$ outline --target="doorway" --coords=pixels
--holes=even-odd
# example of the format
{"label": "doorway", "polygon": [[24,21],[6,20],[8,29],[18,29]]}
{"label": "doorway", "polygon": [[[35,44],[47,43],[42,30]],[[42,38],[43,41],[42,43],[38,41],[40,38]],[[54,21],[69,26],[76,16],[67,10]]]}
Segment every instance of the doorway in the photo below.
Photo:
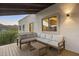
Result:
{"label": "doorway", "polygon": [[29,25],[29,32],[34,32],[34,25],[35,24],[31,23]]}

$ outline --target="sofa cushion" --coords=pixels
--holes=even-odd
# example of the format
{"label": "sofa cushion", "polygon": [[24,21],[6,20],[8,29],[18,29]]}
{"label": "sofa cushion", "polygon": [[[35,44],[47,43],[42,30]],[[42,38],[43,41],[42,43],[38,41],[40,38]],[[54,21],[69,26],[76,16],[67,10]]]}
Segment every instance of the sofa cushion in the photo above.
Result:
{"label": "sofa cushion", "polygon": [[37,33],[33,33],[33,37],[37,37]]}
{"label": "sofa cushion", "polygon": [[42,37],[40,36],[41,34],[41,33],[37,33],[37,37]]}
{"label": "sofa cushion", "polygon": [[32,33],[27,36],[30,38],[37,37],[37,34],[36,33]]}
{"label": "sofa cushion", "polygon": [[52,40],[57,42],[61,42],[63,40],[63,36],[61,35],[53,35],[53,36]]}
{"label": "sofa cushion", "polygon": [[21,43],[25,43],[36,40],[36,38],[27,38],[29,39],[25,39],[21,41]]}
{"label": "sofa cushion", "polygon": [[54,36],[50,34],[46,34],[46,39],[51,40],[53,37]]}
{"label": "sofa cushion", "polygon": [[28,33],[21,35],[20,34],[21,39],[23,39],[32,38],[37,36],[37,34],[32,32],[33,33]]}
{"label": "sofa cushion", "polygon": [[37,40],[41,42],[47,43],[51,40],[49,40],[42,38],[37,38]]}
{"label": "sofa cushion", "polygon": [[19,35],[20,39],[26,39],[27,37],[27,35],[20,35],[20,37]]}
{"label": "sofa cushion", "polygon": [[43,33],[41,33],[40,36],[41,38],[45,38],[45,34]]}
{"label": "sofa cushion", "polygon": [[48,44],[52,46],[58,47],[58,42],[54,41],[49,41]]}

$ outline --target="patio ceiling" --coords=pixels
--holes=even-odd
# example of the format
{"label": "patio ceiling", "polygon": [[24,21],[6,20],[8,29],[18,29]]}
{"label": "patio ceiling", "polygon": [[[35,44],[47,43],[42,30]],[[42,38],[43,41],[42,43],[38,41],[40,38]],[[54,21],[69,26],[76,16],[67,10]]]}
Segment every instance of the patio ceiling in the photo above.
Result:
{"label": "patio ceiling", "polygon": [[56,4],[54,3],[0,3],[0,16],[5,15],[15,15],[28,14],[35,14],[40,11],[50,6]]}

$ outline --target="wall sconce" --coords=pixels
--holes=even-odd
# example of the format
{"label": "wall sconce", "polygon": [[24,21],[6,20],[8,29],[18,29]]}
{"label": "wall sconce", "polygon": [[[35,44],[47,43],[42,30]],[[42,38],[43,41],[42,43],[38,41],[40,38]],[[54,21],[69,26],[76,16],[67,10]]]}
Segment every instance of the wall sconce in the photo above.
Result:
{"label": "wall sconce", "polygon": [[66,14],[65,24],[69,24],[72,20],[71,19],[70,14]]}
{"label": "wall sconce", "polygon": [[68,17],[71,15],[67,14],[65,15]]}

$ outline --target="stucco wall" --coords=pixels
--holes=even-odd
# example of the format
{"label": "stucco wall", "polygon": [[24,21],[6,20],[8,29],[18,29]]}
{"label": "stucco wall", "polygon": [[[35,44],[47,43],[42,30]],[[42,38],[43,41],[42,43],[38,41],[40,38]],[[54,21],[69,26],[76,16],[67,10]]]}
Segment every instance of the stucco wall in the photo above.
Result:
{"label": "stucco wall", "polygon": [[34,23],[34,33],[36,30],[36,26],[37,28],[36,23],[36,15],[34,14],[30,14],[32,15],[29,15],[25,17],[19,21],[19,24],[22,28],[22,25],[25,25],[25,30],[24,31],[22,30],[18,32],[23,33],[29,32],[29,23]]}
{"label": "stucco wall", "polygon": [[[56,34],[63,34],[62,35],[64,36],[66,43],[65,41],[66,49],[69,50],[79,53],[79,11],[78,13],[79,8],[79,4],[56,4],[54,5],[53,5],[47,8],[33,16],[34,15],[25,18],[25,20],[29,20],[27,21],[25,21],[22,23],[26,22],[24,23],[28,24],[30,22],[34,22],[35,24],[34,28],[35,32],[42,32],[41,29],[42,28],[41,23],[42,18],[51,16],[56,15],[59,17],[58,20],[60,22],[59,26],[60,24],[58,32],[56,32]],[[55,34],[54,32],[50,32],[51,36],[53,34]],[[28,30],[28,25],[25,26],[27,26],[26,29],[27,32]],[[71,15],[68,17],[65,15],[67,14]],[[48,33],[49,33],[49,32],[45,32]]]}

